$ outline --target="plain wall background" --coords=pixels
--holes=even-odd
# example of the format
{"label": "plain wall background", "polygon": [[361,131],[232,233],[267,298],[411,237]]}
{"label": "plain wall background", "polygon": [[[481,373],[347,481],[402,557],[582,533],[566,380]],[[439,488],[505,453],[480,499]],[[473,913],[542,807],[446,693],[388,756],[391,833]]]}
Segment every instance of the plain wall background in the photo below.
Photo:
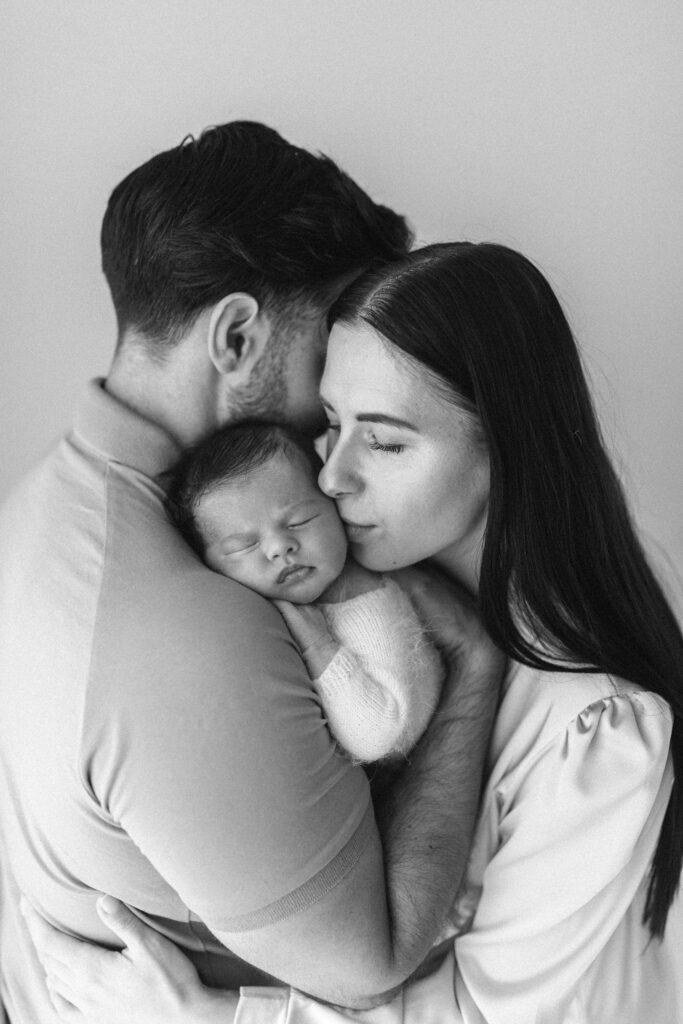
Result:
{"label": "plain wall background", "polygon": [[4,0],[2,11],[3,64],[0,83],[3,189],[0,203],[2,372],[0,384],[0,497],[67,425],[82,380],[106,372],[114,341],[114,318],[99,267],[98,228],[110,189],[134,166],[210,124],[242,117],[266,121],[296,143],[329,153],[373,195],[408,215],[421,242],[458,238],[498,240],[524,251],[546,271],[566,307],[584,352],[603,424],[640,520],[683,566],[681,443],[683,288],[683,6],[679,0],[309,0],[74,0],[54,6],[38,0]]}

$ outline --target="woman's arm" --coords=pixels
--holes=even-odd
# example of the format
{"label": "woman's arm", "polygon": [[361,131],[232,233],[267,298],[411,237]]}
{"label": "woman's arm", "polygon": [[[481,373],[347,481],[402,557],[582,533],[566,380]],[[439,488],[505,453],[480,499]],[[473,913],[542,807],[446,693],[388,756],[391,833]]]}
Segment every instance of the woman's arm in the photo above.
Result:
{"label": "woman's arm", "polygon": [[[650,937],[642,922],[642,897],[670,793],[672,774],[668,758],[671,718],[663,701],[649,693],[616,695],[608,682],[604,699],[594,701],[544,744],[531,744],[526,756],[485,795],[486,807],[497,815],[490,860],[485,868],[483,889],[472,928],[456,941],[457,987],[478,1010],[487,1024],[507,1024],[511,1020],[543,1020],[584,1019],[583,1002],[587,1000],[590,1020],[661,1020],[657,1014],[634,1014],[631,1000],[641,998],[640,973]],[[550,678],[545,685],[571,687],[571,680]],[[618,979],[609,970],[609,958],[619,963]],[[602,1004],[603,999],[614,1000],[609,1010]]]}

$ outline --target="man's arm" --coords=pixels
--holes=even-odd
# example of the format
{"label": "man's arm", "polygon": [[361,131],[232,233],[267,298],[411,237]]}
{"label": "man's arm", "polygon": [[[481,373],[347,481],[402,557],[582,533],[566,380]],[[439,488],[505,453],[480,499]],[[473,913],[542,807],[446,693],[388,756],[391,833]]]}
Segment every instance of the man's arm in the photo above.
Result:
{"label": "man's arm", "polygon": [[[460,883],[475,818],[484,753],[502,667],[500,656],[489,645],[475,621],[454,610],[437,632],[445,646],[450,670],[435,723],[415,750],[413,761],[388,785],[377,812],[385,852],[383,861],[379,831],[374,827],[358,860],[323,898],[276,924],[244,933],[216,931],[231,949],[276,975],[326,1001],[361,1006],[378,1001],[377,996],[403,981],[421,961],[440,927]],[[167,941],[156,935],[119,903],[109,923],[112,931],[128,948],[119,954],[87,945],[34,918],[32,933],[55,993],[59,993],[81,1009],[86,1018],[114,1024],[199,1021],[222,1024],[231,1019],[235,1008],[234,996],[201,987],[188,962]],[[283,989],[250,990],[243,1010],[246,1020],[283,1020],[289,992]],[[445,596],[439,589],[418,602],[426,619]],[[124,1013],[119,995],[122,988],[136,995]],[[317,1020],[318,1006],[305,1000]],[[63,1020],[70,1020],[71,1009],[65,1004]]]}
{"label": "man's arm", "polygon": [[434,725],[391,790],[375,824],[365,774],[338,754],[321,717],[303,665],[279,615],[266,601],[213,574],[202,574],[192,592],[185,577],[171,578],[146,601],[138,594],[126,627],[135,642],[123,644],[116,637],[98,652],[97,680],[83,730],[83,774],[96,800],[133,841],[166,884],[159,898],[151,890],[139,908],[147,915],[168,914],[168,886],[195,912],[230,950],[273,976],[333,1003],[360,1003],[401,983],[422,961],[457,891],[472,834],[487,741],[502,669],[501,660],[475,619],[444,585],[431,595],[432,611],[448,608],[437,631],[448,660],[449,674]]}
{"label": "man's arm", "polygon": [[484,761],[503,668],[503,658],[493,647],[473,614],[457,601],[453,588],[442,582],[430,581],[412,592],[426,619],[438,612],[437,636],[448,664],[442,699],[428,729],[404,766],[385,791],[377,810],[377,826],[357,862],[333,890],[297,914],[274,925],[243,933],[216,930],[218,937],[237,954],[293,986],[333,1003],[359,1006],[402,983],[421,963],[437,936],[460,886],[475,824]]}

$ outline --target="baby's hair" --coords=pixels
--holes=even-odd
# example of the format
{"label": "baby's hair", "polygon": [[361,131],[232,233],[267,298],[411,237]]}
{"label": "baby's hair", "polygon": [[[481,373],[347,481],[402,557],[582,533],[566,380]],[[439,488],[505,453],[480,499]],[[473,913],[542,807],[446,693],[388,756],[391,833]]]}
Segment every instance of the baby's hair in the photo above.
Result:
{"label": "baby's hair", "polygon": [[205,555],[206,543],[197,523],[196,513],[200,502],[219,486],[232,480],[243,478],[280,454],[288,458],[301,456],[310,468],[314,479],[319,473],[321,461],[316,452],[312,440],[281,424],[258,421],[245,421],[241,423],[222,427],[191,448],[187,449],[171,470],[165,505],[170,520],[201,558]]}

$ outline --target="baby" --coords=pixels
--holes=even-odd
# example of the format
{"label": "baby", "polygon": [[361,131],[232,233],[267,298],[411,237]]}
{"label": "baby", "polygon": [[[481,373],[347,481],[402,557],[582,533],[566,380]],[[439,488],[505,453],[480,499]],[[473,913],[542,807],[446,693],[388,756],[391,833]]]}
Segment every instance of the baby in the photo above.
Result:
{"label": "baby", "polygon": [[[408,597],[390,577],[367,571],[347,558],[347,540],[334,503],[316,487],[320,463],[311,443],[280,425],[250,422],[223,428],[186,453],[173,471],[166,504],[170,518],[209,567],[277,602],[298,641],[332,733],[351,757],[364,763],[407,753],[422,733],[438,702],[443,671],[440,655],[428,641]],[[323,631],[314,623],[315,609],[289,616],[286,609],[314,603],[323,615]]]}

